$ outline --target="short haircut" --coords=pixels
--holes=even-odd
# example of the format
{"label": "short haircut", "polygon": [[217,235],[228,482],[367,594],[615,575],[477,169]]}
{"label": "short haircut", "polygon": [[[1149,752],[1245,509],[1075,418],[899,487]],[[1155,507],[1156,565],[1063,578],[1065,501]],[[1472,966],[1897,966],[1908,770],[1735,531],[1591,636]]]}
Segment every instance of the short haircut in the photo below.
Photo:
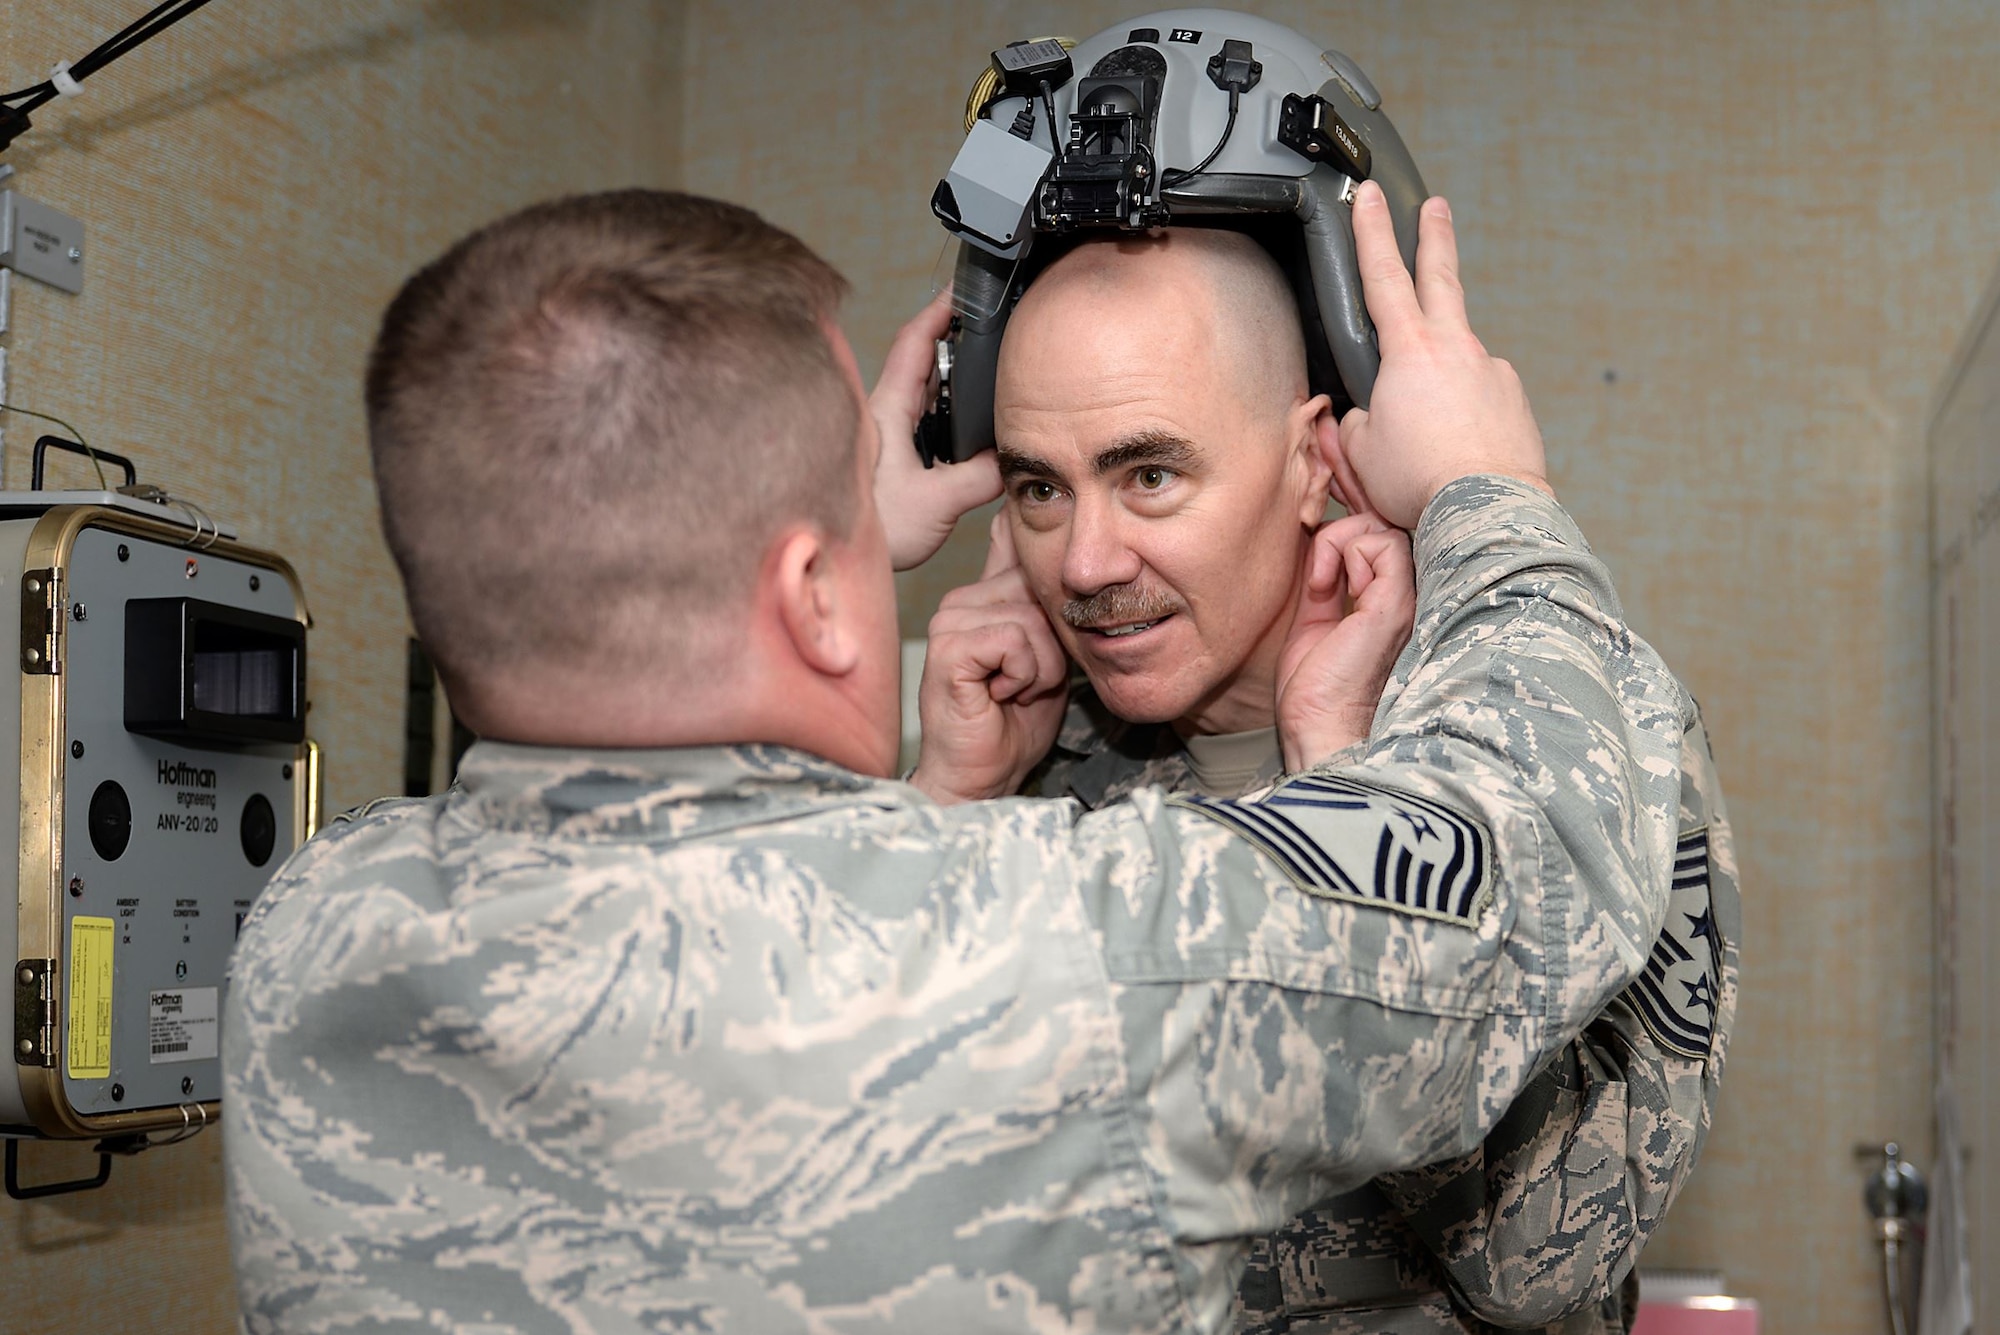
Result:
{"label": "short haircut", "polygon": [[1061,257],[1029,288],[1022,304],[1043,300],[1070,284],[1079,285],[1097,301],[1106,302],[1127,287],[1153,288],[1162,281],[1162,267],[1203,283],[1210,305],[1208,311],[1236,368],[1230,381],[1246,407],[1258,412],[1281,412],[1310,393],[1303,323],[1293,291],[1280,265],[1264,247],[1249,236],[1229,228],[1196,225],[1140,233],[1090,234]]}
{"label": "short haircut", "polygon": [[827,337],[847,284],[802,242],[741,207],[673,191],[631,190],[561,199],[526,209],[474,232],[409,280],[388,308],[369,360],[364,397],[385,536],[403,577],[416,630],[452,687],[581,670],[672,674],[712,669],[739,636],[733,609],[746,603],[770,538],[797,521],[847,536],[855,510],[858,403]]}

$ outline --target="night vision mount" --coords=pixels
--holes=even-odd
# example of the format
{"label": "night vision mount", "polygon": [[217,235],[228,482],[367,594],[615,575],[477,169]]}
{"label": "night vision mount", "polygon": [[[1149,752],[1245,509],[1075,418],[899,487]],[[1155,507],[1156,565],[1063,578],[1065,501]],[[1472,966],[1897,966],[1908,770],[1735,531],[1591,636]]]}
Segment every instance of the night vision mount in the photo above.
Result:
{"label": "night vision mount", "polygon": [[1351,59],[1271,21],[1223,10],[1187,9],[1146,14],[1079,43],[1049,37],[997,49],[967,101],[965,144],[931,198],[932,212],[959,242],[952,275],[954,321],[938,346],[938,404],[920,423],[916,446],[927,463],[964,461],[993,446],[993,383],[1001,339],[1013,306],[1035,277],[1079,238],[1106,229],[1137,231],[1170,226],[1219,226],[1248,233],[1266,247],[1287,274],[1302,312],[1311,389],[1331,395],[1336,411],[1367,403],[1380,359],[1362,295],[1351,225],[1353,190],[1370,178],[1384,188],[1405,262],[1413,264],[1424,184],[1370,80]]}

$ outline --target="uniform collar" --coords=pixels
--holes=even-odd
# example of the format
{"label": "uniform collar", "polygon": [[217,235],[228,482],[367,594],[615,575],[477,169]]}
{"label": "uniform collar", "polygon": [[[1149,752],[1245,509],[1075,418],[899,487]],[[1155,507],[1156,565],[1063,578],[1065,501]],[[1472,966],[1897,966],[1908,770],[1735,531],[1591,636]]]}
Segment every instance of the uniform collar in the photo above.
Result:
{"label": "uniform collar", "polygon": [[907,786],[862,775],[801,750],[769,745],[698,747],[646,750],[558,748],[480,741],[464,754],[449,805],[455,815],[482,828],[605,842],[674,841],[793,817],[806,811],[845,805],[910,806],[919,795]]}
{"label": "uniform collar", "polygon": [[1075,761],[1067,767],[1062,786],[1091,810],[1102,806],[1134,787],[1134,780],[1171,786],[1186,773],[1186,759],[1181,740],[1169,724],[1131,724],[1110,713],[1084,678],[1072,684],[1071,703],[1056,745]]}

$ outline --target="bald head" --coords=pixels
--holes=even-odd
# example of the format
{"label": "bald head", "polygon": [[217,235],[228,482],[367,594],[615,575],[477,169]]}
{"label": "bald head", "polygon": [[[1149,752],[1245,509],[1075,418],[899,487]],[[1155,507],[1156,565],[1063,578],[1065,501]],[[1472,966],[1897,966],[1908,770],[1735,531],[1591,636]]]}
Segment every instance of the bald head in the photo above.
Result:
{"label": "bald head", "polygon": [[[1247,235],[1227,230],[1182,227],[1149,234],[1087,241],[1056,262],[1029,288],[1010,321],[1008,343],[1016,347],[1031,343],[1067,344],[1114,321],[1170,336],[1175,353],[1198,357],[1251,414],[1280,413],[1308,397],[1303,328],[1291,287],[1271,255]],[[1010,358],[1003,344],[1002,367]]]}

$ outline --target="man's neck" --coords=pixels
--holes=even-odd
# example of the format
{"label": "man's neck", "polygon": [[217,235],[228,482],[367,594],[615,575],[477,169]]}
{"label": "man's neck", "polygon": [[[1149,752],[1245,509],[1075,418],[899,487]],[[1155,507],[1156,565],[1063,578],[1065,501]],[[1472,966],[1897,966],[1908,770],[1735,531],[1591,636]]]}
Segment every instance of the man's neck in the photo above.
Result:
{"label": "man's neck", "polygon": [[1280,747],[1275,726],[1231,734],[1199,734],[1183,739],[1188,766],[1198,789],[1209,797],[1234,798],[1262,783],[1275,779],[1283,769]]}
{"label": "man's neck", "polygon": [[1228,735],[1255,731],[1276,725],[1276,693],[1277,663],[1289,625],[1289,617],[1274,636],[1269,634],[1237,672],[1172,725],[1181,738],[1205,735]]}
{"label": "man's neck", "polygon": [[725,691],[654,679],[593,682],[588,692],[577,692],[573,682],[491,682],[481,698],[467,698],[462,717],[482,737],[521,744],[584,749],[659,749],[715,745],[766,744],[793,747],[864,774],[882,777],[893,773],[893,759],[876,754],[883,748],[864,715],[838,687],[804,671],[774,672],[746,663],[720,676],[736,688]]}

